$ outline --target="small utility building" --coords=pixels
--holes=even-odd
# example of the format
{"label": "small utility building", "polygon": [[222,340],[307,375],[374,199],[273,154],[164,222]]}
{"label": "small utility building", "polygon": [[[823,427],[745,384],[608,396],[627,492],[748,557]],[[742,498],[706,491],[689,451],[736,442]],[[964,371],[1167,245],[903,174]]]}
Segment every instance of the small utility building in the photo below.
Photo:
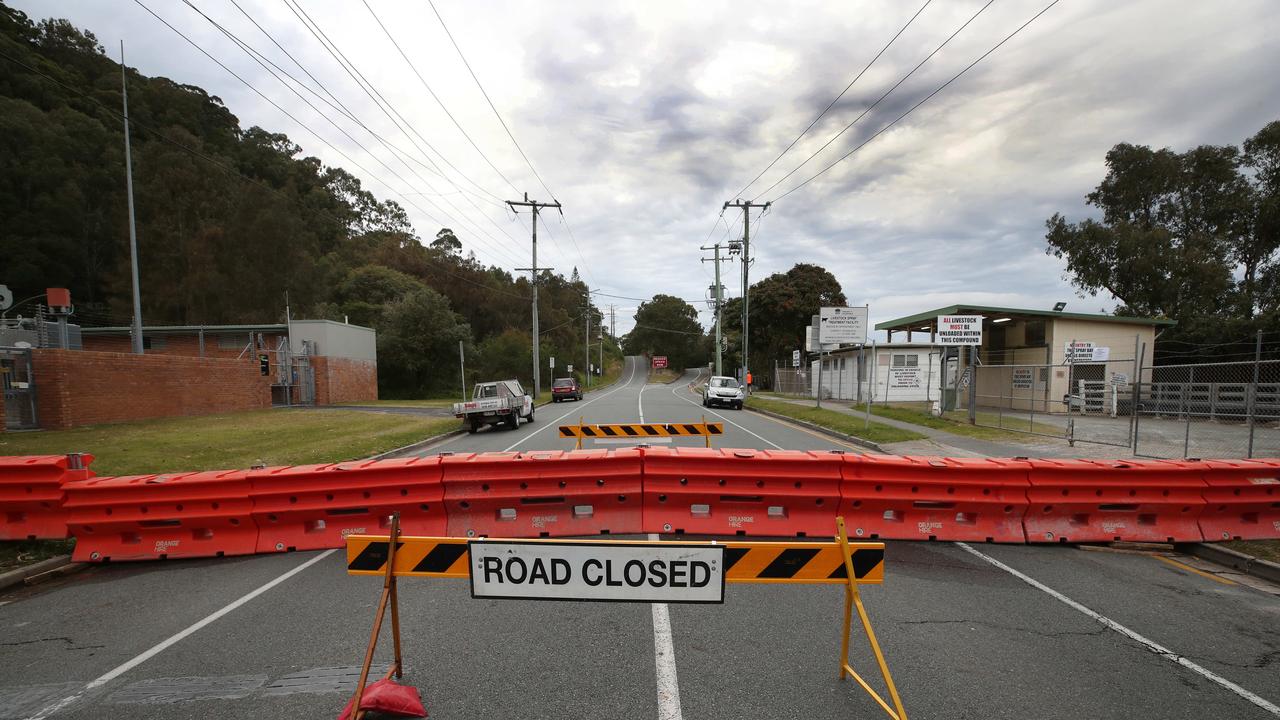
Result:
{"label": "small utility building", "polygon": [[1134,380],[1140,366],[1149,370],[1159,332],[1177,322],[1162,318],[1134,317],[976,305],[951,305],[876,324],[876,330],[886,331],[888,341],[937,341],[937,316],[962,315],[982,315],[982,342],[973,358],[970,347],[949,347],[944,350],[942,362],[946,367],[944,385],[960,388],[948,406],[966,406],[965,375],[956,373],[976,363],[983,369],[976,373],[976,394],[978,406],[1054,412],[1066,411],[1065,397],[1097,382],[1123,387]]}

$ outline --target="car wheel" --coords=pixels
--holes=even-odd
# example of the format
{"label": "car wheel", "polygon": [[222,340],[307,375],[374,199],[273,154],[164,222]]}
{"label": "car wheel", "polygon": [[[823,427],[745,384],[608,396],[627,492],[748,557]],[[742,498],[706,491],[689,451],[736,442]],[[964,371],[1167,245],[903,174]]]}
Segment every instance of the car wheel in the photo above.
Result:
{"label": "car wheel", "polygon": [[480,425],[477,421],[473,421],[469,423],[468,430],[469,434],[474,434],[478,432]]}
{"label": "car wheel", "polygon": [[513,413],[507,418],[506,423],[509,429],[513,430],[518,429],[519,425],[519,416]]}
{"label": "car wheel", "polygon": [[734,409],[741,411],[743,407],[743,403],[740,401],[736,403],[735,402]]}
{"label": "car wheel", "polygon": [[531,407],[530,411],[526,419],[526,423],[532,423],[534,420],[535,409]]}

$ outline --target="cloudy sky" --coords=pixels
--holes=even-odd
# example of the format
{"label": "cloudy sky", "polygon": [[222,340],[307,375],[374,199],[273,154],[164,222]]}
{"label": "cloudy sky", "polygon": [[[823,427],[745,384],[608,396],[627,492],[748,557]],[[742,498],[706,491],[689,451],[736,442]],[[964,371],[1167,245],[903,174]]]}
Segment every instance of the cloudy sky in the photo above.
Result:
{"label": "cloudy sky", "polygon": [[[1063,278],[1063,264],[1044,254],[1043,223],[1056,210],[1076,220],[1089,214],[1082,197],[1101,179],[1105,151],[1120,140],[1182,149],[1201,143],[1237,143],[1280,115],[1280,3],[1271,1],[1063,0],[942,92],[803,188],[781,196],[871,137],[1045,7],[1049,0],[934,0],[822,119],[759,180],[743,188],[788,146],[925,2],[479,2],[435,0],[435,6],[501,115],[564,210],[540,223],[539,263],[567,273],[574,266],[618,308],[618,332],[629,329],[637,299],[663,292],[694,300],[705,299],[713,270],[698,246],[740,237],[742,215],[720,210],[726,199],[778,200],[762,219],[752,213],[753,279],[809,261],[832,271],[852,304],[870,304],[873,323],[955,302],[1046,308],[1063,299],[1076,311],[1111,310],[1110,298],[1078,298]],[[223,99],[243,123],[286,133],[310,154],[358,173],[375,194],[405,205],[423,239],[448,224],[481,259],[510,269],[529,265],[528,221],[505,212],[498,199],[547,197],[464,66],[426,0],[353,0],[297,0],[301,9],[392,107],[382,112],[283,0],[191,0],[206,15],[319,92],[330,92],[368,131],[300,89],[322,112],[311,108],[193,9],[179,0],[141,1],[293,116],[293,120],[132,1],[9,0],[33,17],[60,16],[93,31],[114,56],[123,39],[131,67],[202,87]],[[864,111],[986,4],[963,31],[824,151],[776,184]],[[740,267],[727,265],[729,296],[738,296]],[[400,44],[425,84],[389,41],[378,19]],[[302,73],[271,38],[291,54],[325,89]],[[429,158],[440,164],[447,181],[425,170]]]}

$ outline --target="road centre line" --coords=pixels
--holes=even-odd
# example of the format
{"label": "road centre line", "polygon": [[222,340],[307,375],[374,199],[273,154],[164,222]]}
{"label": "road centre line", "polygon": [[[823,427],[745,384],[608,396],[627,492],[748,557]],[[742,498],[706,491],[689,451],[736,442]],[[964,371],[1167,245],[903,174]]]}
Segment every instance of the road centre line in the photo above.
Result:
{"label": "road centre line", "polygon": [[635,368],[639,363],[633,362],[631,365],[631,370],[625,383],[623,383],[611,390],[587,401],[573,410],[566,413],[533,431],[524,437],[503,450],[503,452],[508,452],[514,449],[543,430],[554,426],[567,417],[598,400],[608,396],[630,385],[635,375]]}
{"label": "road centre line", "polygon": [[1151,652],[1184,667],[1232,692],[1242,698],[1280,718],[1280,707],[1275,704],[1157,643],[1077,602],[996,559],[977,550],[962,541],[954,544],[971,554],[1008,573],[1110,629],[1133,640]]}
{"label": "road centre line", "polygon": [[[783,450],[781,446],[765,438],[733,421],[709,408],[705,408],[705,411],[723,420],[758,439],[770,445],[776,449]],[[699,404],[688,398],[684,397],[677,392],[682,385],[677,384],[677,387],[673,388],[672,394],[680,399],[696,406]],[[701,375],[701,369],[695,378],[695,382]]]}
{"label": "road centre line", "polygon": [[[659,712],[658,716],[659,720],[682,720],[682,714],[677,673],[675,661],[673,635],[670,621],[669,606],[665,603],[651,603],[651,610],[654,633],[654,645],[657,695]],[[652,533],[648,535],[649,541],[656,541],[660,539],[658,534]]]}
{"label": "road centre line", "polygon": [[647,377],[646,379],[646,383],[642,385],[638,395],[638,410],[639,420],[641,424],[645,423],[643,409],[643,393],[647,386]]}
{"label": "road centre line", "polygon": [[338,549],[329,549],[288,571],[157,644],[140,654],[86,684],[80,691],[46,707],[26,720],[43,720],[80,699],[86,692],[96,689],[152,658],[198,631],[331,555]]}
{"label": "road centre line", "polygon": [[1156,559],[1180,570],[1192,573],[1216,582],[1227,585],[1236,585],[1237,583],[1229,579],[1221,577],[1212,573],[1201,570],[1163,555],[1153,555]]}

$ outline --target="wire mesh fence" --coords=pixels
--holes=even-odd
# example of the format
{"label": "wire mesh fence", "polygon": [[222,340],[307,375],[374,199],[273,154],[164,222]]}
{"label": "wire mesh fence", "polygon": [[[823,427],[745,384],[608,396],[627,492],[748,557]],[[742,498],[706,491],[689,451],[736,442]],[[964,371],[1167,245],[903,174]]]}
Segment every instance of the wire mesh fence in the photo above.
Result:
{"label": "wire mesh fence", "polygon": [[1164,458],[1195,457],[1280,457],[1280,360],[1163,365],[1143,369],[1143,383],[1139,389],[1133,447],[1136,455]]}

